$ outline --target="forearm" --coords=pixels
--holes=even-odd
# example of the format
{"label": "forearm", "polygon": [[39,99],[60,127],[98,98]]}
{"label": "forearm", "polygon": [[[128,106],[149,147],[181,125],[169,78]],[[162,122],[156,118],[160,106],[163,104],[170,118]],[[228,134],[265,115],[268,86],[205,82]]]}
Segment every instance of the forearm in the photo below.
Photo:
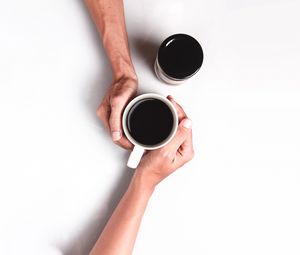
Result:
{"label": "forearm", "polygon": [[103,45],[105,49],[113,70],[113,74],[115,79],[120,78],[125,75],[132,75],[136,80],[136,77],[129,50],[127,34],[125,22],[123,2],[122,0],[85,0],[87,6],[96,26],[99,33],[103,41]]}
{"label": "forearm", "polygon": [[143,180],[143,177],[138,174],[135,174],[127,190],[104,229],[96,244],[91,252],[91,255],[130,255],[132,252],[138,231],[144,213],[148,202],[154,190],[154,186],[150,185]]}

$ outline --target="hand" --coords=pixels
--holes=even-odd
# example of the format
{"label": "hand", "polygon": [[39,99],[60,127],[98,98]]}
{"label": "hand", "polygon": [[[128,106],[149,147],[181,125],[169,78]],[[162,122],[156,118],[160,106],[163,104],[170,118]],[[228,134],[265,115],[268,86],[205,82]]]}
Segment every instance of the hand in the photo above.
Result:
{"label": "hand", "polygon": [[132,149],[133,145],[129,141],[122,133],[122,113],[125,107],[128,103],[135,95],[137,91],[137,79],[135,75],[129,76],[123,76],[119,79],[116,79],[113,83],[111,87],[97,110],[97,114],[100,119],[103,123],[106,128],[111,134],[112,140],[117,144],[126,149]]}
{"label": "hand", "polygon": [[147,185],[150,185],[150,187],[154,187],[161,181],[177,169],[182,166],[193,158],[194,154],[192,140],[192,123],[190,119],[188,119],[185,113],[180,105],[176,103],[172,97],[168,95],[168,99],[173,103],[177,110],[180,122],[176,133],[173,139],[165,146],[159,149],[147,152],[143,157],[136,171],[136,175],[142,176]]}

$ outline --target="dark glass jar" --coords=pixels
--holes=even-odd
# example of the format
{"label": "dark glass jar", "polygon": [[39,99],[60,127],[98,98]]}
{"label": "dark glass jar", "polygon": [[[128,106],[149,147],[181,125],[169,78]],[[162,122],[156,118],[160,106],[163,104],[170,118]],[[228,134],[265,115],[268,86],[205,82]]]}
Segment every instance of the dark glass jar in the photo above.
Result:
{"label": "dark glass jar", "polygon": [[159,79],[169,84],[179,84],[185,81],[197,73],[201,66],[203,61],[203,53],[202,48],[198,41],[194,38],[186,34],[174,34],[169,37],[163,41],[159,48],[156,58],[154,68],[156,74]]}

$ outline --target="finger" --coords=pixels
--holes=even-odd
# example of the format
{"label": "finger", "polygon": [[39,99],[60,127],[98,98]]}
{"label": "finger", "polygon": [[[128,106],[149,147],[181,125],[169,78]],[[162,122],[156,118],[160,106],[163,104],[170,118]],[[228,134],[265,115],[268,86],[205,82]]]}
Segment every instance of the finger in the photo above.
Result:
{"label": "finger", "polygon": [[194,156],[194,152],[192,138],[192,129],[190,129],[189,134],[188,133],[187,138],[182,144],[178,150],[178,155],[183,158],[188,158],[188,159],[193,157]]}
{"label": "finger", "polygon": [[[109,118],[110,114],[110,110],[105,110],[108,109],[103,106],[100,106],[97,111],[97,114],[100,119],[107,130],[110,131]],[[131,144],[129,140],[123,136],[122,137],[119,141],[114,142],[123,148],[127,150],[129,150],[133,148],[133,144]]]}
{"label": "finger", "polygon": [[192,129],[190,129],[189,133],[186,140],[183,142],[181,146],[183,150],[187,149],[191,149],[189,148],[193,149],[193,145],[192,134]]}
{"label": "finger", "polygon": [[133,145],[125,136],[121,136],[123,137],[119,140],[115,142],[118,145],[127,150],[132,150],[134,146]]}
{"label": "finger", "polygon": [[122,124],[121,126],[122,113],[124,105],[121,100],[116,97],[111,100],[111,113],[109,119],[109,125],[112,138],[112,139],[114,142],[119,141],[122,137]]}
{"label": "finger", "polygon": [[106,129],[109,130],[109,124],[108,120],[110,115],[110,106],[104,103],[104,102],[98,107],[97,111],[97,115],[103,124]]}
{"label": "finger", "polygon": [[122,131],[122,113],[125,107],[131,99],[135,95],[136,91],[135,87],[134,89],[129,83],[127,84],[123,84],[123,86],[121,87],[115,87],[115,89],[112,94],[113,95],[110,99],[111,112],[109,120],[109,125],[112,138],[113,141],[116,142],[120,140],[123,136]]}
{"label": "finger", "polygon": [[185,112],[181,106],[177,103],[171,95],[168,95],[167,98],[169,99],[176,109],[178,114],[179,121],[180,121],[185,118],[187,118],[187,116]]}
{"label": "finger", "polygon": [[177,131],[174,137],[169,144],[166,145],[165,149],[175,153],[178,149],[184,142],[186,140],[190,130],[192,126],[192,122],[190,119],[186,118],[179,123]]}
{"label": "finger", "polygon": [[176,168],[182,167],[184,164],[191,160],[194,156],[194,152],[192,142],[192,130],[190,129],[189,133],[186,140],[183,143],[177,151],[176,154],[176,159],[174,162]]}

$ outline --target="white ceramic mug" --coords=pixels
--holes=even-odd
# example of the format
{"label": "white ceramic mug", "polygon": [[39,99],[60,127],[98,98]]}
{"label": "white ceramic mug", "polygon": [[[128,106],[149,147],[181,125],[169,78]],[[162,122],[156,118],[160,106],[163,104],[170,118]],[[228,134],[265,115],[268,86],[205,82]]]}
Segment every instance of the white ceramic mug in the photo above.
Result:
{"label": "white ceramic mug", "polygon": [[[154,150],[160,148],[164,146],[171,141],[175,134],[177,130],[178,124],[178,116],[177,111],[173,104],[165,97],[161,95],[153,93],[147,93],[138,96],[131,101],[126,107],[123,113],[122,122],[123,130],[127,138],[134,146],[134,148],[129,157],[127,164],[128,167],[133,168],[137,167],[142,157],[145,150]],[[173,117],[173,126],[168,137],[161,142],[155,145],[150,145],[152,146],[142,144],[136,141],[130,134],[127,127],[126,122],[129,110],[139,101],[148,98],[153,99],[157,99],[161,101],[166,104],[172,113]]]}

